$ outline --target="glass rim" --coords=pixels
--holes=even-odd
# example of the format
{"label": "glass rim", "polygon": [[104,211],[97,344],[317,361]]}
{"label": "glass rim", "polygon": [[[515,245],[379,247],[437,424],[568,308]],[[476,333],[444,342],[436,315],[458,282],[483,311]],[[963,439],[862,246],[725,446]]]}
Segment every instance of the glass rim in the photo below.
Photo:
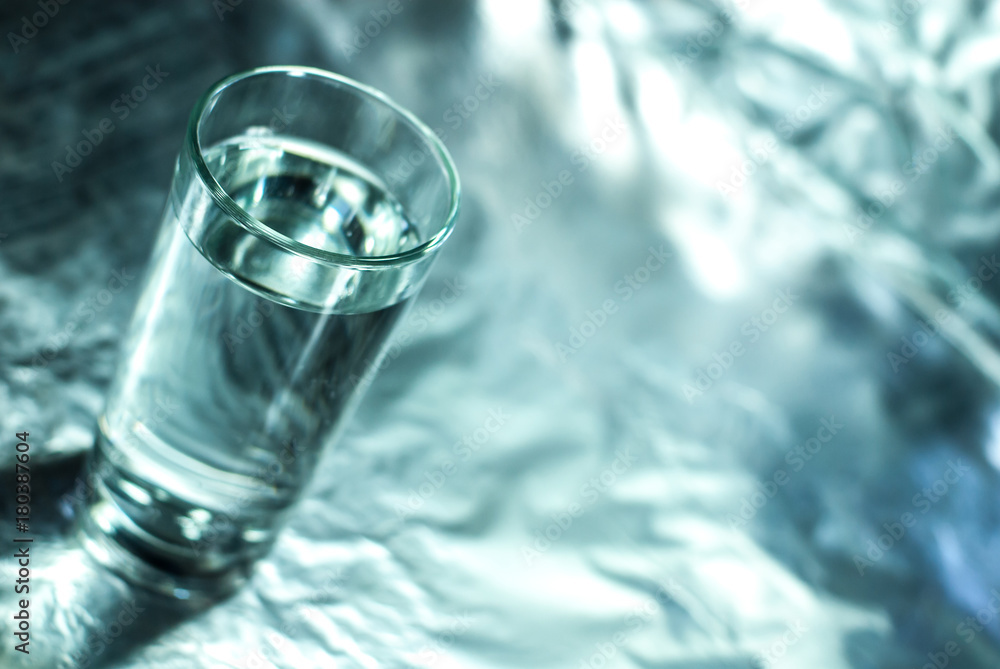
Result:
{"label": "glass rim", "polygon": [[[188,122],[185,141],[197,173],[215,203],[227,215],[249,232],[292,253],[329,265],[368,268],[375,268],[401,265],[423,258],[438,249],[452,232],[458,214],[461,189],[456,167],[447,149],[437,135],[414,114],[397,103],[381,91],[344,76],[318,68],[303,66],[266,66],[243,71],[224,78],[212,85],[197,101]],[[438,160],[449,183],[450,202],[445,222],[434,235],[418,246],[396,254],[364,257],[333,252],[310,246],[276,231],[252,215],[234,201],[217,180],[205,161],[202,149],[200,128],[202,119],[211,111],[210,106],[233,84],[264,74],[277,74],[323,81],[344,87],[354,94],[366,98],[386,107],[410,127],[427,145]]]}

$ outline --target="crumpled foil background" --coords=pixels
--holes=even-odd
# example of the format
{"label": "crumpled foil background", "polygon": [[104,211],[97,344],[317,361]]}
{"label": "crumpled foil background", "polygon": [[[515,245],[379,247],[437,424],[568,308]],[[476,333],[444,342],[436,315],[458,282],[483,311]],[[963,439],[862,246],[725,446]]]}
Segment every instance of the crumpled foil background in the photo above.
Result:
{"label": "crumpled foil background", "polygon": [[[74,0],[39,20],[40,2],[6,2],[0,10],[0,506],[1,540],[13,546],[13,433],[30,430],[34,485],[30,657],[13,651],[14,560],[0,557],[0,667],[771,667],[1000,667],[1000,480],[1000,415],[997,404],[1000,281],[993,281],[1000,218],[999,5],[970,0],[740,0],[733,3],[505,0],[92,3]],[[72,516],[89,489],[79,478],[125,321],[131,313],[189,111],[199,93],[227,73],[276,62],[327,67],[382,89],[444,132],[464,180],[463,216],[405,328],[414,343],[393,349],[340,446],[329,454],[275,549],[245,589],[219,605],[198,611],[156,600],[97,568],[73,541]],[[76,163],[66,147],[96,136],[101,141]],[[153,88],[123,101],[144,80]]]}

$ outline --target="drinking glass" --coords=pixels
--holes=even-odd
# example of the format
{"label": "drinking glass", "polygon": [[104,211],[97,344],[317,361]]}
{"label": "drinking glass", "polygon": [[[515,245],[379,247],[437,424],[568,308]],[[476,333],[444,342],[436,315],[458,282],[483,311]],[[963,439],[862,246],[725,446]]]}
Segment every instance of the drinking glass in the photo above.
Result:
{"label": "drinking glass", "polygon": [[216,84],[197,103],[190,118],[144,287],[126,336],[88,467],[95,488],[81,516],[82,543],[101,561],[135,582],[183,598],[229,592],[246,578],[254,561],[267,552],[289,507],[301,495],[322,450],[335,441],[385,353],[390,336],[423,283],[456,218],[460,190],[454,164],[438,138],[414,116],[377,91],[337,75],[306,67],[267,67],[232,76]]}

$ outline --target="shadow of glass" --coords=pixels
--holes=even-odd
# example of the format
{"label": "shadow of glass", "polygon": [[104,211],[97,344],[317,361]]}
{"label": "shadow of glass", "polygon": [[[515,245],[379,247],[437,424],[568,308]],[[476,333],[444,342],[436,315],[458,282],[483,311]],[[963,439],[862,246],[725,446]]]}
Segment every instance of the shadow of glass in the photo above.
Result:
{"label": "shadow of glass", "polygon": [[[4,642],[0,647],[0,666],[7,668],[74,667],[95,669],[112,665],[174,627],[218,603],[209,601],[192,602],[172,598],[137,587],[108,570],[89,555],[82,545],[76,517],[93,491],[83,476],[84,455],[31,464],[31,514],[27,532],[17,532],[14,525],[16,480],[14,470],[0,471],[0,517],[7,529],[0,533],[6,546],[0,559],[0,614]],[[26,637],[11,637],[24,625],[12,618],[23,610],[28,611]],[[14,648],[26,640],[25,653]]]}

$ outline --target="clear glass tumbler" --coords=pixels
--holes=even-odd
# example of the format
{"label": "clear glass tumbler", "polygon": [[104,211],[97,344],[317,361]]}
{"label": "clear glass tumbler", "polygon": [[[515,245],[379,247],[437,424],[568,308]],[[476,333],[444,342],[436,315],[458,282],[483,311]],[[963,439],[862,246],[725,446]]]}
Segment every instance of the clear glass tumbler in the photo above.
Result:
{"label": "clear glass tumbler", "polygon": [[88,468],[96,488],[81,516],[83,543],[99,560],[140,584],[181,597],[223,594],[238,585],[273,542],[283,516],[307,483],[322,449],[335,440],[387,348],[388,338],[421,286],[456,217],[460,190],[454,164],[438,138],[412,115],[377,91],[331,73],[304,67],[268,67],[233,76],[215,85],[199,100],[191,116],[145,285],[127,335]]}

